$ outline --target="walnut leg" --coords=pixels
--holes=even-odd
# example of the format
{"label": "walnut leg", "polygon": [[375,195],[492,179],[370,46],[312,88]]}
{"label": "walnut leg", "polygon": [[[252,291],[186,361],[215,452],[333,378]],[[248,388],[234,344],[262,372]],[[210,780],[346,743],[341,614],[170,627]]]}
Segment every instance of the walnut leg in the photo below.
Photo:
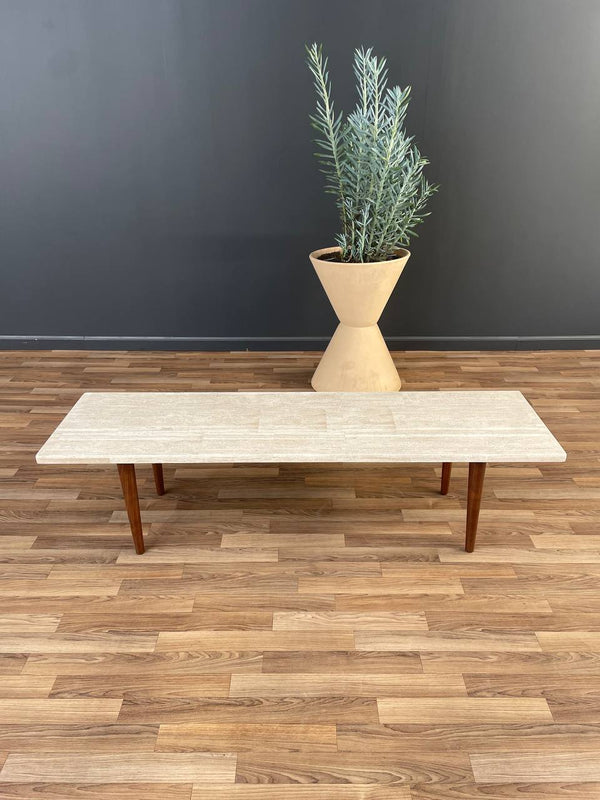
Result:
{"label": "walnut leg", "polygon": [[482,462],[473,462],[469,464],[468,491],[465,548],[466,552],[474,552],[483,485],[486,467],[486,463]]}
{"label": "walnut leg", "polygon": [[442,465],[442,469],[441,484],[440,493],[443,495],[447,495],[449,488],[452,466],[452,462],[444,462]]}
{"label": "walnut leg", "polygon": [[160,495],[164,495],[165,493],[164,481],[163,472],[163,468],[162,464],[152,464],[155,485],[157,494]]}
{"label": "walnut leg", "polygon": [[136,554],[143,554],[145,550],[144,545],[143,534],[136,480],[135,466],[132,464],[118,464],[118,470],[128,517],[135,548]]}

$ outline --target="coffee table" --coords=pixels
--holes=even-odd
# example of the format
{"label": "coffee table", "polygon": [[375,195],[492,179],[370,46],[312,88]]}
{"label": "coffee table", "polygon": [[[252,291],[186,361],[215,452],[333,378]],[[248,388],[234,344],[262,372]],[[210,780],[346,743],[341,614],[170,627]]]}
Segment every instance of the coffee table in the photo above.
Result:
{"label": "coffee table", "polygon": [[333,463],[407,463],[442,462],[441,494],[448,493],[452,462],[469,462],[465,550],[474,550],[486,463],[495,462],[563,462],[566,453],[519,391],[445,391],[384,393],[242,392],[190,393],[148,392],[84,393],[37,454],[38,464],[117,464],[136,553],[145,552],[135,470],[135,464],[152,464],[157,494],[164,494],[163,463]]}

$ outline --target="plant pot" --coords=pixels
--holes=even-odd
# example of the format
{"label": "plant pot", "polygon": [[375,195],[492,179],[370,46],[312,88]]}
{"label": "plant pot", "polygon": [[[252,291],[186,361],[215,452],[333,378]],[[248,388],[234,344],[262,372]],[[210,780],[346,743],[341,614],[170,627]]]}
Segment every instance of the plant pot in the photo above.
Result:
{"label": "plant pot", "polygon": [[310,382],[316,391],[396,391],[400,389],[401,381],[377,323],[410,255],[409,251],[399,248],[396,258],[384,262],[362,263],[351,263],[327,260],[327,256],[333,256],[341,251],[339,247],[329,247],[310,253],[310,260],[340,321],[338,326]]}

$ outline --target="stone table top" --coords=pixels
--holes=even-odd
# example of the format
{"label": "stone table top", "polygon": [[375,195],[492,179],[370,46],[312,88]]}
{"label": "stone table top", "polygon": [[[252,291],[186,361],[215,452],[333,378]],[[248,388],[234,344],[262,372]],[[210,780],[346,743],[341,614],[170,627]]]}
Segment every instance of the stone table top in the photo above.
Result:
{"label": "stone table top", "polygon": [[84,393],[37,454],[37,463],[58,464],[156,463],[361,462],[560,462],[566,460],[566,453],[519,391],[405,391],[397,393],[235,392],[186,392]]}

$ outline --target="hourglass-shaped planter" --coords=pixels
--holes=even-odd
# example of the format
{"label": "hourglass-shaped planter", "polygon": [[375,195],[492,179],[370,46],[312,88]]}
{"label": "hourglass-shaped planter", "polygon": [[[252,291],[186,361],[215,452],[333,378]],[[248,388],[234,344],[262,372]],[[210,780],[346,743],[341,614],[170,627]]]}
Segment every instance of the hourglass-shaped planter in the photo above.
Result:
{"label": "hourglass-shaped planter", "polygon": [[409,251],[400,248],[396,253],[397,257],[388,261],[367,263],[351,263],[332,260],[340,251],[340,247],[329,247],[310,253],[310,259],[340,322],[310,382],[316,391],[396,391],[400,389],[401,381],[377,323],[410,255]]}

